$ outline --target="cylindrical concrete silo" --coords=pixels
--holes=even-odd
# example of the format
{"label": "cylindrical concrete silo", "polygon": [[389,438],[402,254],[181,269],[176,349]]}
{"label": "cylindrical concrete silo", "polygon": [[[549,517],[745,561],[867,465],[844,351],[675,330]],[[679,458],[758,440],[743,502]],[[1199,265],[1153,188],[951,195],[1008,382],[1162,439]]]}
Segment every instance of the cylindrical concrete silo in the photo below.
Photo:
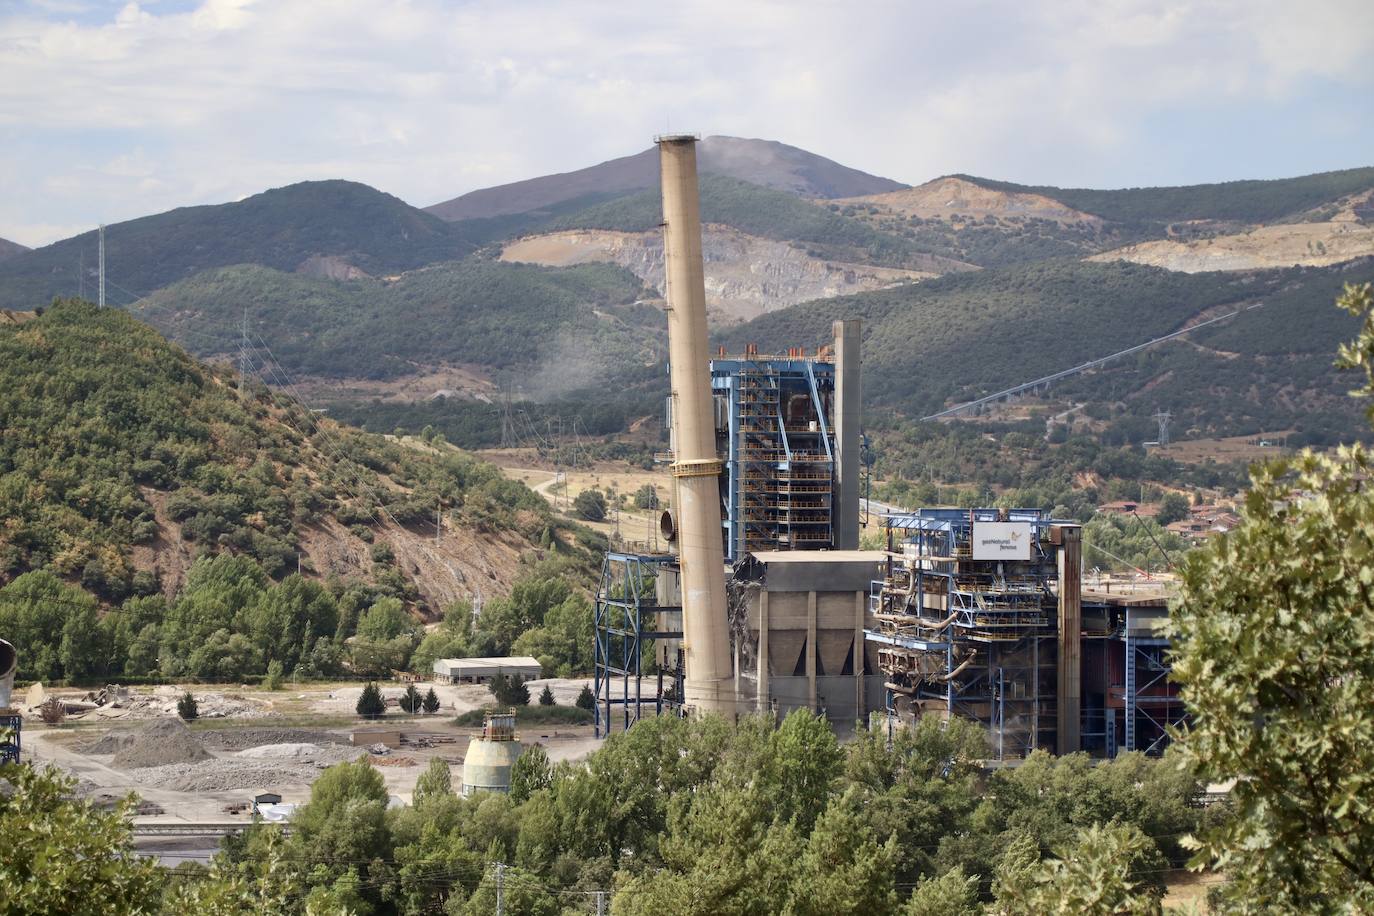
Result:
{"label": "cylindrical concrete silo", "polygon": [[668,316],[672,423],[675,453],[672,467],[676,488],[685,660],[685,703],[700,712],[734,713],[735,709],[724,582],[724,559],[718,478],[722,467],[716,455],[712,401],[708,372],[709,361],[695,138],[687,134],[659,137],[665,244],[665,269]]}
{"label": "cylindrical concrete silo", "polygon": [[467,797],[478,791],[509,792],[511,783],[511,771],[522,750],[522,745],[515,737],[515,714],[513,709],[509,714],[491,714],[486,716],[482,735],[472,737],[464,760],[461,796]]}

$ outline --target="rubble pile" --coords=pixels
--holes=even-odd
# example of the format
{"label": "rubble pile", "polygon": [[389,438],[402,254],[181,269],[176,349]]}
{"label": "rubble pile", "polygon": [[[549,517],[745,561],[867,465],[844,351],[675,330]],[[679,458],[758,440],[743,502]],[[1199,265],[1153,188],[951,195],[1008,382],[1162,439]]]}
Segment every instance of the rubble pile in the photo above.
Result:
{"label": "rubble pile", "polygon": [[187,727],[180,719],[170,718],[155,721],[144,726],[131,734],[128,741],[114,754],[113,765],[123,769],[155,767],[166,764],[195,763],[213,759]]}

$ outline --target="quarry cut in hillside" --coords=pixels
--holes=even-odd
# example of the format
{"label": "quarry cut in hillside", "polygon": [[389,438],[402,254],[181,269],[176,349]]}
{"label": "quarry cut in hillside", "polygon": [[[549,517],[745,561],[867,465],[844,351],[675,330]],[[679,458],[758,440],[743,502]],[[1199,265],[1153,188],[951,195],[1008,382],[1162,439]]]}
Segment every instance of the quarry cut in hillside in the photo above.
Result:
{"label": "quarry cut in hillside", "polygon": [[1100,218],[1080,212],[1050,198],[1035,194],[993,190],[956,177],[944,177],[913,187],[877,194],[825,202],[841,205],[873,206],[893,214],[909,217],[914,216],[926,219],[962,216],[978,218],[989,216],[1001,218],[1016,217],[1046,219],[1061,223],[1102,224]]}
{"label": "quarry cut in hillside", "polygon": [[[703,234],[707,303],[714,323],[733,324],[801,302],[875,290],[936,276],[927,272],[832,261],[816,257],[788,243],[753,236],[723,225],[706,225]],[[664,290],[662,233],[597,230],[568,230],[520,239],[504,247],[502,260],[534,263],[547,266],[566,266],[597,261],[610,261],[633,272],[648,285]]]}
{"label": "quarry cut in hillside", "polygon": [[1245,232],[1189,241],[1163,240],[1143,242],[1095,255],[1087,260],[1102,262],[1125,261],[1187,273],[1214,271],[1238,271],[1303,266],[1329,266],[1374,254],[1374,227],[1346,219],[1326,222],[1286,224],[1260,227]]}

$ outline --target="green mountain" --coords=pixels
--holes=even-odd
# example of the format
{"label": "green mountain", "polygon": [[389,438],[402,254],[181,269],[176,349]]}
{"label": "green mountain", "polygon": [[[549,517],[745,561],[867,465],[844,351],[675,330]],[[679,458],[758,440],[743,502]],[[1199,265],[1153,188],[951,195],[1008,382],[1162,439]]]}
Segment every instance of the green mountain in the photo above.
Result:
{"label": "green mountain", "polygon": [[[554,521],[545,501],[489,465],[446,447],[422,452],[323,419],[254,380],[241,392],[230,372],[203,365],[128,314],[78,301],[59,301],[32,321],[0,328],[0,552],[0,584],[31,570],[47,570],[113,602],[131,595],[177,591],[196,556],[227,553],[253,558],[272,577],[303,571],[364,582],[434,607],[468,595],[473,585],[498,592],[509,585],[518,553],[537,544],[572,543]],[[435,511],[443,506],[449,527],[443,544],[433,545]]]}
{"label": "green mountain", "polygon": [[0,262],[21,254],[30,250],[25,246],[19,244],[0,237]]}
{"label": "green mountain", "polygon": [[1218,220],[1251,224],[1271,222],[1303,213],[1347,196],[1374,188],[1374,167],[1363,167],[1277,180],[1243,180],[1220,183],[1172,187],[1133,188],[1116,190],[1068,189],[1046,186],[1030,186],[964,175],[955,176],[993,190],[1036,194],[1056,200],[1077,210],[1123,224],[1170,223],[1197,220]]}
{"label": "green mountain", "polygon": [[235,353],[245,308],[252,336],[267,343],[285,370],[337,378],[388,379],[416,371],[418,365],[472,364],[493,371],[546,369],[551,383],[569,384],[579,376],[592,383],[627,365],[645,363],[647,327],[663,317],[653,307],[637,303],[647,293],[631,273],[601,262],[568,268],[548,268],[473,258],[411,272],[392,282],[364,280],[346,282],[289,274],[263,267],[243,265],[207,271],[155,293],[135,306],[136,314],[198,353]]}
{"label": "green mountain", "polygon": [[[720,175],[806,198],[837,198],[879,193],[904,187],[900,183],[859,171],[796,147],[774,141],[710,135],[697,146],[702,175]],[[512,215],[556,207],[591,195],[614,196],[645,189],[655,189],[658,182],[658,151],[652,148],[633,155],[610,160],[588,168],[477,190],[425,209],[449,221]]]}
{"label": "green mountain", "polygon": [[1088,375],[1055,383],[1049,396],[1073,403],[1098,403],[1102,419],[1116,421],[1135,441],[1152,437],[1153,426],[1142,419],[1163,408],[1178,414],[1177,431],[1201,435],[1230,435],[1265,429],[1329,429],[1355,410],[1343,393],[1350,385],[1331,366],[1338,343],[1352,336],[1357,322],[1331,305],[1343,283],[1374,280],[1374,258],[1337,268],[1297,268],[1240,275],[1219,273],[1184,274],[1122,262],[1052,261],[953,275],[895,289],[803,304],[758,318],[721,335],[721,343],[734,352],[753,342],[765,350],[827,342],[832,321],[843,316],[864,319],[864,393],[867,402],[914,418],[1093,360],[1177,330],[1194,321],[1262,302],[1262,307]]}
{"label": "green mountain", "polygon": [[[284,271],[302,270],[329,275],[389,274],[467,255],[476,245],[461,228],[411,207],[398,199],[356,182],[334,181],[305,182],[264,192],[234,203],[181,208],[105,227],[108,302],[124,303],[210,268],[248,262]],[[87,271],[86,290],[94,290],[98,234],[93,231],[0,261],[0,308],[27,309],[58,296],[74,296],[81,285],[81,266]]]}

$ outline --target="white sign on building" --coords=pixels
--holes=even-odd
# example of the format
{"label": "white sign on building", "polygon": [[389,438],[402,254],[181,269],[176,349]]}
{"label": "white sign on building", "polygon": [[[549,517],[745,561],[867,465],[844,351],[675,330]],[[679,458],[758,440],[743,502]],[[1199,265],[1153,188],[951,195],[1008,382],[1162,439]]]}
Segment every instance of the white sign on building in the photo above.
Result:
{"label": "white sign on building", "polygon": [[1032,525],[1028,522],[975,522],[972,531],[972,560],[1031,560]]}

